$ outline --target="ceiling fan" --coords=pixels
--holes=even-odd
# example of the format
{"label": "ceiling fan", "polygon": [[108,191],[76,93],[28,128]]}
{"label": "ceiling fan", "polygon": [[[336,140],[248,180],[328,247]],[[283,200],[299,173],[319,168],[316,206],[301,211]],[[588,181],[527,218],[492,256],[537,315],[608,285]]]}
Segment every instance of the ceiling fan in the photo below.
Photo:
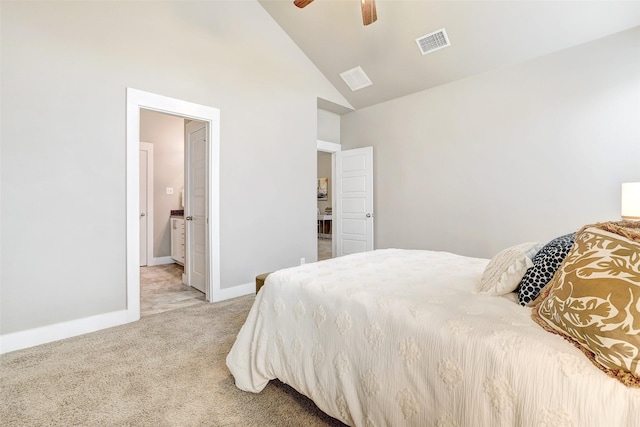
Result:
{"label": "ceiling fan", "polygon": [[[361,0],[361,5],[362,11],[363,23],[365,26],[371,24],[377,20],[377,15],[376,11],[375,0]],[[300,8],[303,8],[310,4],[314,0],[294,0],[294,5]]]}

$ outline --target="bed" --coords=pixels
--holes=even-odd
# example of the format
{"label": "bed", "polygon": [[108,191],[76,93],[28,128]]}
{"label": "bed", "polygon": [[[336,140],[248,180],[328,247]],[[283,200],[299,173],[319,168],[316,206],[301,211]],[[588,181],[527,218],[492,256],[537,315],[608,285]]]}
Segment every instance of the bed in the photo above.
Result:
{"label": "bed", "polygon": [[358,426],[640,426],[640,389],[628,386],[597,368],[579,348],[557,334],[549,333],[531,318],[532,308],[521,306],[513,292],[498,296],[479,291],[479,284],[491,260],[434,251],[393,249],[381,249],[281,270],[268,276],[227,358],[227,363],[239,389],[259,393],[270,380],[277,378],[313,400],[321,410],[349,425]]}

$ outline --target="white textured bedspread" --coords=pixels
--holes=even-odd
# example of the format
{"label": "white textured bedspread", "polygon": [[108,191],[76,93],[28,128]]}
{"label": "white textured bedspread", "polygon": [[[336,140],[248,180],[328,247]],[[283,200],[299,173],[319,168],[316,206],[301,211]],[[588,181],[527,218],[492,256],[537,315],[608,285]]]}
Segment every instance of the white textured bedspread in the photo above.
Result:
{"label": "white textured bedspread", "polygon": [[227,359],[227,364],[241,390],[260,392],[271,379],[277,378],[314,400],[318,407],[330,415],[354,426],[607,426],[640,426],[640,389],[629,389],[594,367],[582,353],[560,337],[545,331],[530,319],[530,309],[519,306],[513,299],[477,294],[479,280],[488,260],[430,251],[386,249],[338,258],[278,271],[268,276]]}

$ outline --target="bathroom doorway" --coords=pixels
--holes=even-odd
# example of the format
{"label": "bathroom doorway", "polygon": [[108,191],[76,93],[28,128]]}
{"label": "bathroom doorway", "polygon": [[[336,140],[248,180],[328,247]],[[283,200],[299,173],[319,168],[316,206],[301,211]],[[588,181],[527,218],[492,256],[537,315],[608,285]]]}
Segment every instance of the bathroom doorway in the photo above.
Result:
{"label": "bathroom doorway", "polygon": [[336,256],[336,242],[334,230],[334,225],[339,218],[338,213],[335,211],[334,184],[336,176],[336,153],[341,151],[340,144],[319,140],[317,142],[317,164],[318,190],[320,190],[320,178],[326,178],[326,195],[317,194],[317,225],[318,261],[332,258]]}
{"label": "bathroom doorway", "polygon": [[333,159],[333,153],[317,151],[317,219],[318,261],[329,259],[333,257],[332,243],[333,231],[333,193],[332,189],[333,183],[333,171],[332,167]]}

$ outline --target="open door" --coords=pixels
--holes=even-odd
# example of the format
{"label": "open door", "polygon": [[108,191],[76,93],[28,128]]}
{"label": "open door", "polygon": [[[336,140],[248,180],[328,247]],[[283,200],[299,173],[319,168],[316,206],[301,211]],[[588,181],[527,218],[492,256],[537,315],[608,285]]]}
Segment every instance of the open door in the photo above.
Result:
{"label": "open door", "polygon": [[338,256],[374,250],[373,180],[373,147],[365,147],[363,148],[341,151],[336,153],[336,184],[335,188],[336,208],[338,214],[334,225]]}
{"label": "open door", "polygon": [[186,279],[184,283],[204,292],[208,301],[211,297],[207,294],[208,266],[207,239],[208,234],[207,189],[207,154],[206,125],[201,122],[192,121],[187,124],[186,128],[185,177],[185,224],[186,246],[185,273]]}
{"label": "open door", "polygon": [[140,266],[148,266],[148,260],[147,253],[148,229],[149,223],[147,213],[148,215],[148,193],[147,189],[148,185],[148,156],[149,152],[141,148],[139,152],[140,171],[139,169],[140,177],[140,206],[139,204],[140,212]]}
{"label": "open door", "polygon": [[139,164],[140,186],[139,190],[140,230],[140,266],[153,265],[153,168],[153,144],[140,141],[139,156]]}

